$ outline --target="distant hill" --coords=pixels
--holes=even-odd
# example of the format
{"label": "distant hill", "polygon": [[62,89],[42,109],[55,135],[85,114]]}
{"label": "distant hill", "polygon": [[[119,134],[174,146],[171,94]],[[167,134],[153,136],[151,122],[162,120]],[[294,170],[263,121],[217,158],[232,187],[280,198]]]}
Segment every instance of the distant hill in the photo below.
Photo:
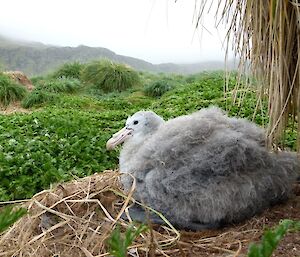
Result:
{"label": "distant hill", "polygon": [[184,73],[194,73],[205,70],[209,70],[224,69],[224,62],[208,62],[192,64],[178,64],[168,63],[156,65],[137,58],[119,55],[109,49],[98,47],[90,47],[82,45],[75,47],[63,47],[48,45],[36,42],[19,41],[13,40],[0,36],[0,64],[7,70],[19,70],[30,76],[45,74],[56,69],[58,67],[64,63],[76,61],[83,62],[105,58],[118,62],[127,64],[136,69],[153,72]]}

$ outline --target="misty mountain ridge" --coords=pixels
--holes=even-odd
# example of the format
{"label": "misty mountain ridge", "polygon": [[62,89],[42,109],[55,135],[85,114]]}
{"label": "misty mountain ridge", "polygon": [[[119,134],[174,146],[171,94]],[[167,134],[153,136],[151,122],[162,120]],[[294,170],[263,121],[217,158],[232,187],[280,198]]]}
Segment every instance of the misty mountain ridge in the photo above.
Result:
{"label": "misty mountain ridge", "polygon": [[[91,47],[83,45],[80,45],[76,47],[71,47],[48,45],[42,43],[9,39],[0,35],[0,64],[4,70],[19,70],[30,76],[43,75],[55,70],[64,63],[77,61],[82,63],[105,58],[117,62],[126,64],[137,70],[142,71],[156,72],[173,73],[188,74],[195,73],[206,70],[218,70],[226,68],[223,61],[211,61],[189,64],[179,64],[169,63],[155,64],[136,58],[117,54],[109,49],[100,47]],[[231,69],[235,67],[232,61],[227,64],[227,69]]]}

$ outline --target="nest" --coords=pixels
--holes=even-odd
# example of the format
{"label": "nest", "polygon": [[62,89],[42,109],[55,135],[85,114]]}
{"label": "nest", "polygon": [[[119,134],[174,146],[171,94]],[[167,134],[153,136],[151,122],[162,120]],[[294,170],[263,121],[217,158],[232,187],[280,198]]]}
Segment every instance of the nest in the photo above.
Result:
{"label": "nest", "polygon": [[[101,173],[59,185],[52,189],[40,192],[22,206],[28,208],[28,214],[23,217],[8,230],[0,236],[0,256],[33,256],[40,257],[55,256],[59,257],[72,256],[98,257],[103,256],[109,256],[107,244],[107,240],[118,223],[124,232],[131,222],[124,221],[121,217],[122,213],[126,212],[128,206],[135,200],[131,197],[134,190],[134,183],[130,193],[125,195],[119,182],[120,173],[112,171],[106,171]],[[191,232],[177,231],[166,219],[166,226],[160,226],[154,227],[148,223],[150,229],[140,235],[130,247],[127,252],[132,256],[243,256],[250,242],[258,240],[261,236],[263,227],[269,222],[265,217],[251,219],[245,223],[237,226],[220,230],[204,231],[195,233]],[[298,208],[295,212],[300,213]]]}

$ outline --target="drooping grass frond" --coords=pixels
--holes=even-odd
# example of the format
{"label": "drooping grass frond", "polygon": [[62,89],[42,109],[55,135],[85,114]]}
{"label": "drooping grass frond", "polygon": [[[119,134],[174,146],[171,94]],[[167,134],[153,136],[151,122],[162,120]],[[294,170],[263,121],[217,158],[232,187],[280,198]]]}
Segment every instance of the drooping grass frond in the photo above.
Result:
{"label": "drooping grass frond", "polygon": [[[244,72],[249,65],[252,73],[259,81],[260,91],[260,96],[267,95],[269,99],[269,113],[270,119],[268,131],[269,142],[278,144],[288,126],[294,129],[298,126],[298,151],[300,148],[300,124],[299,120],[300,112],[300,38],[299,34],[300,30],[300,4],[295,0],[284,1],[274,0],[242,0],[238,1],[230,0],[223,1],[219,0],[218,3],[217,16],[218,22],[225,22],[228,27],[228,32],[226,37],[227,49],[232,48],[235,54],[240,60],[240,66]],[[194,18],[198,27],[202,17],[205,13],[203,10],[210,7],[213,1],[207,0],[195,1],[197,14]]]}

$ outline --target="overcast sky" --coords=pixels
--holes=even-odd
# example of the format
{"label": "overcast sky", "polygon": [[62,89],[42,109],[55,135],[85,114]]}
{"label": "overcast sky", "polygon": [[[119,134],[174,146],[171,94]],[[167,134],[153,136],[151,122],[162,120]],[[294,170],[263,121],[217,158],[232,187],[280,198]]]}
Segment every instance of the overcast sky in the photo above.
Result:
{"label": "overcast sky", "polygon": [[193,19],[195,0],[178,0],[175,4],[175,0],[1,0],[0,34],[16,38],[63,46],[72,46],[85,45],[99,47],[105,47],[119,54],[140,58],[153,63],[173,62],[180,63],[188,63],[211,60],[224,60],[224,48],[222,44],[224,40],[225,29],[215,30],[214,25],[214,13],[205,15],[205,29],[195,30]]}

